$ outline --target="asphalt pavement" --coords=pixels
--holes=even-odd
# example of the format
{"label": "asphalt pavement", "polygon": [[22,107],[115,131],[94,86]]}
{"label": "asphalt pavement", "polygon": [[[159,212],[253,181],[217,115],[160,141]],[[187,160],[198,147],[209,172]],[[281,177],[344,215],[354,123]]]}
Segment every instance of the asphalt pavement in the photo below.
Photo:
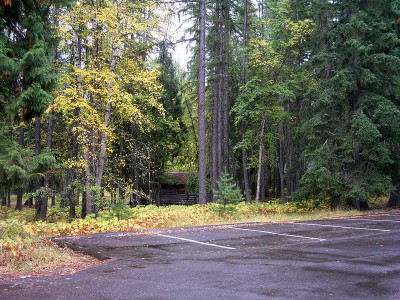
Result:
{"label": "asphalt pavement", "polygon": [[287,223],[256,223],[157,230],[142,232],[113,233],[61,238],[57,242],[64,242],[75,249],[88,253],[104,260],[102,264],[71,275],[63,276],[24,278],[0,282],[0,299],[42,300],[47,299],[51,300],[66,299],[70,300],[143,299],[230,299],[250,300],[263,299],[400,299],[400,211],[359,217]]}

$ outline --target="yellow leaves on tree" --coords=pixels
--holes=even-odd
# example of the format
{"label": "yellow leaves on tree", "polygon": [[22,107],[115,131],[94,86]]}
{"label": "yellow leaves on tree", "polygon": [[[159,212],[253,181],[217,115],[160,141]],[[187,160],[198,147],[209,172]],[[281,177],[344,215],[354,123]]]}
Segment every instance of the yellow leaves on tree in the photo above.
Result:
{"label": "yellow leaves on tree", "polygon": [[71,62],[60,80],[62,88],[57,91],[52,109],[64,116],[64,120],[80,137],[79,141],[88,149],[93,145],[92,156],[114,137],[114,128],[123,122],[130,122],[141,128],[151,128],[153,123],[152,116],[148,115],[149,111],[157,111],[159,116],[164,116],[163,106],[159,103],[162,87],[158,81],[159,73],[156,69],[148,67],[145,60],[154,44],[155,36],[161,32],[162,24],[155,8],[157,1],[142,1],[136,2],[124,0],[114,1],[77,1],[71,9],[60,16],[59,21],[60,26],[58,35],[62,38],[61,48]]}

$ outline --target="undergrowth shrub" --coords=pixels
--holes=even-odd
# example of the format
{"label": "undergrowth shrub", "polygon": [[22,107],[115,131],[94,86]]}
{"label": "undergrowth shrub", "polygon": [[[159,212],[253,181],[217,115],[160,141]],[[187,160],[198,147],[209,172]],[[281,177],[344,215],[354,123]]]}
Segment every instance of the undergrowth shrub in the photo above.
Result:
{"label": "undergrowth shrub", "polygon": [[219,181],[217,181],[218,189],[213,190],[214,195],[216,199],[216,203],[220,205],[213,207],[215,211],[221,216],[223,216],[227,214],[232,215],[237,212],[236,205],[240,202],[244,200],[244,198],[240,190],[234,182],[232,177],[226,172],[222,172],[221,177]]}
{"label": "undergrowth shrub", "polygon": [[0,266],[8,270],[30,270],[39,267],[43,268],[55,263],[72,261],[68,250],[61,251],[53,242],[46,238],[41,237],[34,223],[24,221],[12,220],[8,222],[0,221]]}

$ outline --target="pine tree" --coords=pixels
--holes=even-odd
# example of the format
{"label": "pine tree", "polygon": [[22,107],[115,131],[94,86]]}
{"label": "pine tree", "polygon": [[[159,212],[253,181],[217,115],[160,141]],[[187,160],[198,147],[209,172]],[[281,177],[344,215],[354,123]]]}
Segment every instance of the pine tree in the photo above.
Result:
{"label": "pine tree", "polygon": [[[3,47],[0,56],[0,64],[4,67],[3,78],[1,85],[4,99],[3,113],[7,116],[9,126],[16,124],[19,128],[19,142],[21,149],[27,147],[25,139],[25,127],[34,117],[36,121],[35,132],[35,153],[37,160],[41,160],[41,140],[40,117],[52,99],[51,92],[53,90],[56,79],[52,71],[51,53],[54,45],[54,41],[52,33],[52,25],[49,20],[53,10],[53,4],[62,4],[63,0],[55,3],[46,3],[38,1],[27,1],[15,0],[0,9],[1,20],[0,27],[1,35],[0,40]],[[17,203],[16,208],[22,209],[23,184],[18,187]],[[41,199],[37,198],[37,206],[41,206]],[[37,181],[36,188],[40,188],[41,182]]]}
{"label": "pine tree", "polygon": [[221,177],[221,179],[217,182],[218,188],[219,189],[214,190],[214,194],[216,198],[216,202],[223,205],[224,207],[228,204],[237,204],[240,202],[244,200],[244,198],[240,190],[234,182],[232,177],[230,174],[226,172],[222,172]]}
{"label": "pine tree", "polygon": [[199,41],[198,86],[198,124],[199,146],[199,156],[198,160],[199,176],[199,204],[207,204],[207,192],[206,179],[207,175],[206,142],[206,103],[205,94],[206,58],[205,38],[206,32],[205,22],[206,14],[206,0],[201,0],[199,3],[200,7],[199,24]]}
{"label": "pine tree", "polygon": [[399,10],[394,1],[376,0],[358,2],[348,1],[334,1],[326,6],[332,14],[326,27],[325,44],[320,53],[314,53],[312,67],[317,71],[314,78],[321,79],[310,91],[307,100],[307,114],[302,127],[303,133],[307,140],[305,155],[308,168],[302,180],[304,187],[297,195],[323,197],[336,201],[342,199],[352,203],[353,207],[358,208],[366,207],[369,198],[386,194],[392,187],[392,182],[398,175],[398,152],[400,139],[399,78],[400,69],[398,23]]}

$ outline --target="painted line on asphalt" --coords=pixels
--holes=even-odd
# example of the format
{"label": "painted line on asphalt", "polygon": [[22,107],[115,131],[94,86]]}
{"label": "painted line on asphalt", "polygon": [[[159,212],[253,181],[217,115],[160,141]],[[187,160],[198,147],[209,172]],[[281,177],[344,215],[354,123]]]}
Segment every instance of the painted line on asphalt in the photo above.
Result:
{"label": "painted line on asphalt", "polygon": [[214,244],[210,243],[202,242],[194,240],[177,237],[168,235],[161,234],[157,234],[160,236],[175,239],[190,242],[199,244],[204,245],[216,247],[226,249],[233,250],[237,249],[236,248],[224,246]]}
{"label": "painted line on asphalt", "polygon": [[334,225],[318,224],[308,223],[292,222],[288,222],[291,224],[295,224],[311,226],[329,227],[340,228],[348,229],[363,230],[377,231],[386,232],[390,232],[391,230],[380,229],[364,228],[358,227],[342,226]]}
{"label": "painted line on asphalt", "polygon": [[400,223],[400,221],[392,220],[387,220],[371,219],[365,219],[355,218],[353,219],[347,219],[350,220],[361,220],[366,221],[381,222],[389,222]]}
{"label": "painted line on asphalt", "polygon": [[230,227],[228,228],[235,229],[245,231],[250,231],[254,232],[267,233],[273,235],[277,235],[289,237],[293,237],[307,239],[317,240],[321,241],[325,241],[326,239],[317,238],[301,236],[297,235],[293,235],[289,234],[279,233],[267,231],[259,230],[248,229],[235,227]]}

